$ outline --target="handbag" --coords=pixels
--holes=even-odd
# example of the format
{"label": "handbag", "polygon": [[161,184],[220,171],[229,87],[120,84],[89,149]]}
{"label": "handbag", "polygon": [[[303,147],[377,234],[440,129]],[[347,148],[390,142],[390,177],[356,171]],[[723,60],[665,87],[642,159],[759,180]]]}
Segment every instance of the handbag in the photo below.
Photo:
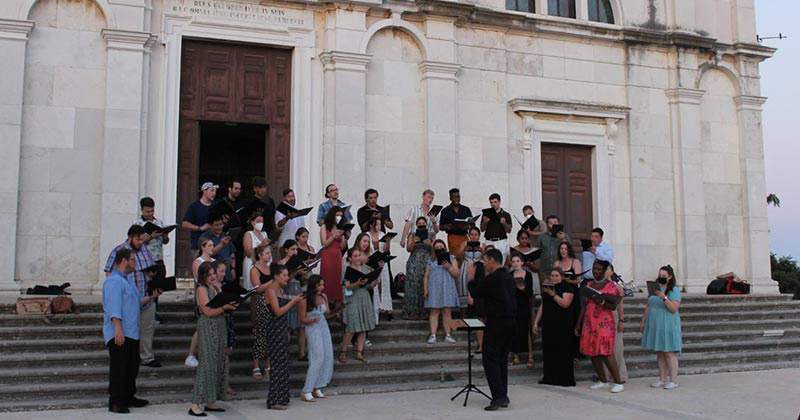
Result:
{"label": "handbag", "polygon": [[50,310],[52,314],[58,314],[77,313],[73,299],[67,296],[62,295],[54,298],[50,301]]}
{"label": "handbag", "polygon": [[403,273],[399,273],[394,277],[393,282],[393,286],[395,293],[401,293],[405,291],[405,276]]}

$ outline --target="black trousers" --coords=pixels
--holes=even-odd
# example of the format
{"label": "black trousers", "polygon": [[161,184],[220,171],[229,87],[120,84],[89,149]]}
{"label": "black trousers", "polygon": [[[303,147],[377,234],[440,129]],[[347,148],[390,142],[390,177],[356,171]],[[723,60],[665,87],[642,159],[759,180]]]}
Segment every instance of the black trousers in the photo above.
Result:
{"label": "black trousers", "polygon": [[482,361],[485,373],[490,390],[493,404],[498,404],[509,401],[507,394],[508,380],[508,355],[512,346],[513,340],[516,330],[516,324],[513,318],[506,319],[489,319],[486,326],[483,345]]}
{"label": "black trousers", "polygon": [[112,338],[107,344],[110,356],[109,377],[109,405],[115,404],[119,406],[129,407],[129,401],[136,395],[136,379],[138,375],[140,363],[139,348],[139,341],[126,337],[122,346],[117,346]]}

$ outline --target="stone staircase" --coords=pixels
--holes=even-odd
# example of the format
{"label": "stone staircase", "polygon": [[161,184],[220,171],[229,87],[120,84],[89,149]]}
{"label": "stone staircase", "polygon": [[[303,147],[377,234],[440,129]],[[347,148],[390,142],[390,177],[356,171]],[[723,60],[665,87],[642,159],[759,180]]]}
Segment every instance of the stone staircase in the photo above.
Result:
{"label": "stone staircase", "polygon": [[[13,304],[0,304],[0,412],[102,406],[107,402],[108,354],[101,341],[102,306],[98,303],[81,304],[77,298],[81,314],[67,316],[60,324],[47,325],[39,316],[16,316]],[[681,308],[684,346],[680,361],[682,374],[771,369],[800,366],[800,301],[792,301],[789,296],[725,296],[685,295]],[[426,389],[462,386],[466,378],[466,334],[456,332],[457,344],[426,345],[427,321],[400,321],[398,310],[394,322],[383,322],[370,335],[373,346],[367,349],[368,365],[364,365],[350,357],[346,365],[336,362],[333,382],[326,392],[331,395]],[[154,343],[156,355],[164,366],[158,369],[142,367],[138,379],[139,396],[158,403],[188,401],[193,383],[194,369],[182,365],[195,324],[191,302],[162,302],[157,313],[163,324],[157,327]],[[250,377],[252,340],[248,309],[240,308],[236,313],[237,345],[231,359],[231,384],[237,392],[235,399],[266,398],[267,382],[256,382]],[[654,376],[657,372],[656,357],[641,347],[638,330],[644,306],[644,298],[626,298],[625,355],[630,377]],[[534,383],[541,378],[541,368],[529,370],[522,366],[510,366],[510,383]],[[290,380],[293,388],[299,390],[305,378],[306,363],[292,360]],[[592,375],[590,364],[586,359],[576,370],[577,380],[589,380]],[[333,322],[334,348],[338,350],[342,332],[342,326]],[[484,384],[480,360],[473,362],[477,383]],[[442,365],[455,382],[438,382]],[[296,358],[296,346],[293,338],[289,355]],[[537,340],[535,354],[538,364],[542,360]]]}

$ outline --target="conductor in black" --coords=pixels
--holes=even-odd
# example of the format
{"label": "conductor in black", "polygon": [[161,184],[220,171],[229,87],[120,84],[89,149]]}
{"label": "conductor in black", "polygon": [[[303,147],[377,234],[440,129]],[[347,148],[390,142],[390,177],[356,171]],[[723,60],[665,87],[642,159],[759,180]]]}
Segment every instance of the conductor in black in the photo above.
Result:
{"label": "conductor in black", "polygon": [[510,401],[507,395],[508,375],[508,356],[516,329],[515,321],[516,309],[516,302],[514,292],[515,285],[512,277],[503,266],[503,256],[499,250],[491,249],[484,254],[483,263],[487,274],[483,279],[469,282],[468,287],[472,297],[482,298],[485,303],[486,324],[482,360],[485,373],[492,397],[490,405],[485,407],[485,411],[494,411],[508,406]]}

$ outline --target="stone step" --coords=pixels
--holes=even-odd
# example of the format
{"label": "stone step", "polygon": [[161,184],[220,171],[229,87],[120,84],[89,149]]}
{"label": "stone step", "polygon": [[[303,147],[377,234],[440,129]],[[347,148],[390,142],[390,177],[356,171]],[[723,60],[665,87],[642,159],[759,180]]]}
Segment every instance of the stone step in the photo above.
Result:
{"label": "stone step", "polygon": [[[18,354],[11,354],[0,360],[0,384],[37,380],[43,377],[59,377],[57,380],[74,381],[90,378],[101,380],[106,377],[108,366],[108,353],[104,349],[84,352],[74,351],[55,353],[46,352]],[[457,344],[411,345],[404,343],[395,343],[383,345],[374,345],[366,350],[371,362],[367,368],[372,369],[393,368],[397,366],[420,366],[441,363],[460,363],[466,355],[466,343],[462,342]],[[800,349],[800,337],[787,339],[773,339],[696,343],[686,344],[683,348],[683,355],[725,352],[742,352],[770,350]],[[159,369],[141,368],[142,375],[161,376],[191,376],[195,370],[182,365],[186,354],[184,350],[165,350],[158,353],[159,360],[165,365]],[[252,365],[250,349],[237,349],[231,356],[231,372],[249,372]],[[625,348],[626,358],[652,355],[652,351],[642,348],[638,344],[626,343]],[[337,364],[337,371],[360,370],[365,368],[359,363],[350,363],[343,365]],[[292,371],[303,372],[307,367],[307,362],[299,362],[292,360]],[[541,360],[541,346],[537,344],[534,348],[535,359]],[[292,346],[289,353],[293,358],[296,354],[296,347]]]}
{"label": "stone step", "polygon": [[[447,373],[453,376],[454,381],[440,382],[436,380],[413,381],[376,384],[337,385],[326,388],[324,393],[333,399],[338,395],[365,394],[430,389],[451,389],[454,395],[466,382],[466,369],[463,373],[448,369]],[[23,411],[105,407],[107,403],[107,395],[103,392],[93,392],[58,400],[52,398],[36,397],[14,401],[0,401],[0,412],[16,412]],[[745,364],[723,365],[693,365],[689,367],[680,366],[680,375],[695,374],[703,374],[793,368],[800,367],[800,361],[770,361]],[[156,404],[167,403],[188,403],[191,397],[191,391],[183,392],[167,393],[145,389],[141,389],[137,395]],[[521,374],[514,366],[510,368],[509,384],[535,384],[542,376],[539,368]],[[236,387],[237,395],[229,400],[264,400],[267,384],[260,384],[256,387],[244,389]],[[474,365],[473,380],[481,389],[488,393],[488,389],[480,366]],[[658,373],[657,369],[629,370],[629,378],[656,377]],[[590,370],[578,370],[575,376],[579,387],[588,386],[592,375]],[[292,392],[292,404],[297,404],[297,392]],[[546,387],[540,385],[535,387]]]}
{"label": "stone step", "polygon": [[[361,385],[429,380],[434,381],[438,378],[440,363],[396,369],[379,369],[359,363],[361,368],[348,371],[336,370],[331,386]],[[4,393],[0,393],[0,401],[21,400],[46,396],[51,398],[68,399],[73,396],[77,386],[85,394],[92,393],[103,394],[107,389],[107,382],[103,379],[73,382],[42,381],[40,376],[36,381],[23,383],[17,382],[2,385]],[[705,367],[760,363],[777,361],[800,362],[800,349],[756,351],[746,353],[724,352],[709,354],[689,354],[681,355],[680,362],[685,371]],[[176,377],[154,374],[144,369],[136,385],[143,393],[159,391],[168,394],[191,392],[194,376]],[[656,360],[653,354],[626,358],[627,366],[631,371],[656,369]],[[231,377],[232,386],[236,389],[267,389],[264,383],[255,383],[249,376],[234,373]],[[447,373],[460,377],[466,372],[466,365],[462,357],[461,362],[455,361],[445,367]],[[293,370],[290,374],[290,382],[293,389],[301,387],[306,372]],[[522,365],[508,367],[510,372],[515,375],[536,377],[538,372],[528,370]],[[577,370],[582,374],[591,373],[589,361],[583,361]],[[339,363],[335,367],[341,367]]]}

